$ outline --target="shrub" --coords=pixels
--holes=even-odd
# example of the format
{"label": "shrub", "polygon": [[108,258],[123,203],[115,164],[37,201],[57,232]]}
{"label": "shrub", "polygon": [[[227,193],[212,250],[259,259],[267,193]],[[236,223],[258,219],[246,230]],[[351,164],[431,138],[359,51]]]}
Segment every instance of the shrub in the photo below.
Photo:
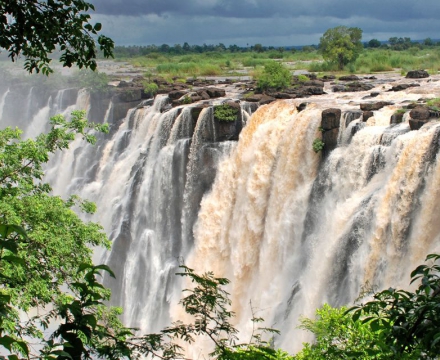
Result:
{"label": "shrub", "polygon": [[238,109],[231,106],[227,104],[221,104],[223,105],[216,106],[214,109],[214,117],[220,121],[227,121],[227,122],[236,120],[238,112]]}
{"label": "shrub", "polygon": [[289,70],[285,66],[280,63],[274,61],[266,64],[263,71],[257,80],[258,88],[262,90],[266,90],[270,88],[279,90],[286,88],[290,85],[291,81],[291,74]]}
{"label": "shrub", "polygon": [[300,74],[297,76],[298,82],[302,83],[306,82],[310,80],[306,75]]}
{"label": "shrub", "polygon": [[153,82],[149,82],[145,81],[147,82],[143,82],[144,90],[145,94],[146,94],[151,97],[153,97],[157,92],[159,88],[157,84]]}
{"label": "shrub", "polygon": [[323,150],[325,144],[321,139],[317,138],[313,141],[313,145],[312,146],[314,151],[317,153]]}

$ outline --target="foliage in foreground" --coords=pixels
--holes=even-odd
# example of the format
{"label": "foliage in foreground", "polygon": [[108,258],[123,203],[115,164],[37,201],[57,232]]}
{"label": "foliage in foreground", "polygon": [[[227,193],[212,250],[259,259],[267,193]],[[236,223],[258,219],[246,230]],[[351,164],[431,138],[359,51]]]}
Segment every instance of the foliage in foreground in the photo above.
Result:
{"label": "foliage in foreground", "polygon": [[97,44],[105,57],[111,57],[114,44],[110,38],[100,35],[95,39],[101,29],[101,23],[90,24],[90,16],[87,12],[95,9],[92,3],[82,0],[66,0],[50,1],[36,0],[34,1],[0,1],[0,48],[6,49],[12,61],[17,59],[21,54],[25,59],[25,69],[30,72],[37,71],[47,75],[53,71],[50,66],[51,54],[58,46],[61,53],[60,60],[63,65],[69,67],[75,65],[96,70]]}
{"label": "foliage in foreground", "polygon": [[420,285],[414,292],[402,290],[390,289],[375,293],[372,300],[347,310],[343,308],[335,309],[325,305],[316,311],[317,320],[303,319],[301,328],[311,331],[315,335],[316,341],[312,344],[305,343],[303,350],[293,357],[298,360],[333,359],[437,359],[440,352],[440,268],[438,262],[440,255],[436,254],[427,255],[426,261],[431,261],[431,265],[420,265],[411,274],[411,282],[420,281]]}
{"label": "foliage in foreground", "polygon": [[95,212],[95,206],[74,196],[67,200],[50,195],[51,187],[43,181],[43,165],[49,160],[49,154],[66,148],[78,133],[87,141],[94,144],[95,138],[87,130],[107,131],[107,126],[89,123],[84,117],[84,112],[74,111],[69,121],[59,114],[51,119],[52,130],[48,133],[40,135],[34,140],[20,140],[20,130],[8,128],[0,131],[0,325],[0,345],[10,353],[9,359],[14,360],[19,358],[78,359],[85,357],[127,354],[125,340],[127,332],[117,321],[118,310],[105,307],[104,302],[109,299],[110,293],[96,280],[101,270],[115,276],[106,265],[94,266],[91,259],[91,246],[110,246],[109,241],[98,224],[83,222],[73,210],[74,206],[87,213]]}

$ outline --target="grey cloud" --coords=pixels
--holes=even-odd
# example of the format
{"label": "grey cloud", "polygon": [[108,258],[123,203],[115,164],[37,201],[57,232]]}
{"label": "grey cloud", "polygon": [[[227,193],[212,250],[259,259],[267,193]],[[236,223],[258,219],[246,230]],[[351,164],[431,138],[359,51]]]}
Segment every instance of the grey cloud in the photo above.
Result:
{"label": "grey cloud", "polygon": [[387,21],[394,21],[430,18],[432,14],[438,14],[440,10],[440,2],[436,0],[415,1],[411,0],[372,0],[368,1],[362,0],[342,0],[329,2],[328,0],[271,0],[177,0],[91,0],[96,6],[97,13],[112,15],[128,15],[137,16],[155,14],[161,16],[168,14],[195,16],[212,16],[230,18],[261,18],[303,16],[326,17],[333,17],[341,19],[346,19],[354,16],[369,17]]}
{"label": "grey cloud", "polygon": [[360,27],[364,32],[363,40],[367,41],[373,38],[385,40],[392,36],[408,36],[414,39],[422,39],[428,37],[433,37],[440,32],[440,22],[430,22],[415,20],[407,20],[390,22],[372,18],[357,16],[344,19],[333,17],[292,16],[292,17],[244,19],[230,18],[223,18],[212,16],[183,16],[176,14],[168,14],[164,16],[152,14],[132,17],[124,16],[98,15],[93,16],[94,20],[103,22],[104,33],[114,39],[118,45],[174,44],[187,42],[191,44],[215,44],[221,42],[227,45],[234,44],[241,46],[248,44],[261,43],[265,45],[283,46],[317,44],[321,35],[327,29],[338,25],[355,26]]}

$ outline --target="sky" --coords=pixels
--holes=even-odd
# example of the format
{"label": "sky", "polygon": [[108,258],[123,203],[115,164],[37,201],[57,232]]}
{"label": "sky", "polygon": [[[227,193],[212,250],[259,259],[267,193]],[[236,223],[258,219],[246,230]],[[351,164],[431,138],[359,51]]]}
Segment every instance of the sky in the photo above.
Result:
{"label": "sky", "polygon": [[321,36],[328,29],[339,25],[362,28],[364,42],[372,39],[387,40],[391,37],[410,37],[413,41],[427,38],[440,39],[440,0],[256,0],[88,0],[95,5],[96,10],[92,16],[93,21],[101,22],[103,26],[102,33],[112,38],[117,45],[182,44],[187,41],[190,45],[219,44],[245,46],[258,43],[267,46],[285,46],[318,44]]}

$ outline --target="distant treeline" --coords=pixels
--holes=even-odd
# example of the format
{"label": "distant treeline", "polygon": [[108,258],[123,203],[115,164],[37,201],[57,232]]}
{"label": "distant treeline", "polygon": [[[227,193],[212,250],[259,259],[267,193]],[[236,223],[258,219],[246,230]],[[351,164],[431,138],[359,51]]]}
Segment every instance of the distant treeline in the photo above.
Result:
{"label": "distant treeline", "polygon": [[[116,46],[114,50],[115,58],[121,58],[143,56],[155,53],[161,53],[165,54],[178,55],[215,52],[227,52],[231,53],[244,52],[256,52],[277,51],[281,52],[288,51],[292,52],[301,51],[308,52],[318,50],[318,45],[277,47],[271,46],[264,46],[258,43],[250,46],[242,47],[235,45],[226,46],[222,43],[215,45],[211,44],[195,45],[189,45],[186,41],[183,45],[179,44],[172,46],[167,44],[139,46],[135,45],[131,46]],[[365,48],[387,48],[395,50],[406,50],[412,47],[416,47],[421,48],[433,46],[440,46],[440,42],[429,38],[422,40],[412,40],[408,37],[392,37],[387,41],[382,41],[375,39],[363,43]]]}

